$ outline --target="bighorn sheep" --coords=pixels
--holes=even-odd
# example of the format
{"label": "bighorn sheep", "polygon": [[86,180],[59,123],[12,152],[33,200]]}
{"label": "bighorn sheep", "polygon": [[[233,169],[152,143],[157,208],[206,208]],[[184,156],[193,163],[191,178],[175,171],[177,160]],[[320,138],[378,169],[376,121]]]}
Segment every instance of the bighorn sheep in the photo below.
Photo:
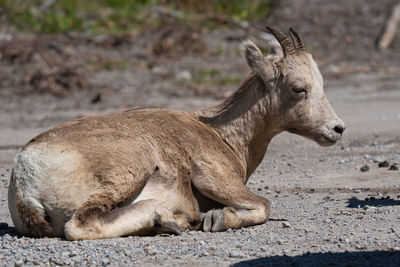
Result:
{"label": "bighorn sheep", "polygon": [[133,109],[117,114],[76,119],[62,124],[32,139],[16,157],[9,187],[9,207],[14,224],[20,233],[33,236],[64,236],[71,240],[109,238],[121,236],[163,232],[178,233],[185,229],[201,229],[205,231],[221,231],[265,223],[269,218],[270,205],[268,200],[251,192],[246,185],[247,180],[262,160],[271,139],[284,130],[310,138],[323,146],[331,146],[341,138],[344,126],[331,107],[324,94],[322,77],[311,55],[306,52],[300,36],[292,27],[289,31],[290,39],[275,27],[267,27],[281,44],[284,56],[280,58],[264,56],[256,45],[248,40],[243,43],[242,50],[252,73],[236,92],[220,105],[203,111],[173,111],[156,108]]}

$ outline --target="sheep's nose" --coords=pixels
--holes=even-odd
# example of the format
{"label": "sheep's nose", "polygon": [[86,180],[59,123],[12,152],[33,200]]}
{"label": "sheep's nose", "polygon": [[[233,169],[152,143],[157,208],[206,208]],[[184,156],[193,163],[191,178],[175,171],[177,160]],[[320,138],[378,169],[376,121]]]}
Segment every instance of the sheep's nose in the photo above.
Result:
{"label": "sheep's nose", "polygon": [[341,134],[343,133],[345,129],[344,125],[339,124],[335,126],[334,129],[335,132]]}

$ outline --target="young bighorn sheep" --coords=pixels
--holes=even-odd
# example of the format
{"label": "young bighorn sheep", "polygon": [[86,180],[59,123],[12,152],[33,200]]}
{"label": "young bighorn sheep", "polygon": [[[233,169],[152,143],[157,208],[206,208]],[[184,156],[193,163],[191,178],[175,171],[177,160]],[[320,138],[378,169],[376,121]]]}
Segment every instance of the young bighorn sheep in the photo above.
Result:
{"label": "young bighorn sheep", "polygon": [[288,31],[292,41],[275,27],[267,27],[280,43],[284,54],[283,58],[265,57],[252,41],[244,41],[242,49],[252,74],[233,95],[220,105],[207,110],[190,112],[148,108],[129,110],[119,114],[82,118],[64,123],[32,139],[16,157],[9,187],[9,207],[14,224],[20,233],[35,236],[65,236],[69,240],[108,238],[121,236],[163,232],[178,233],[185,229],[201,229],[205,231],[221,231],[264,223],[268,220],[270,207],[268,200],[251,192],[245,185],[249,177],[262,160],[272,137],[285,130],[311,139],[323,146],[333,145],[340,139],[344,128],[343,122],[337,117],[324,95],[322,77],[311,55],[305,51],[301,38],[293,28]]}

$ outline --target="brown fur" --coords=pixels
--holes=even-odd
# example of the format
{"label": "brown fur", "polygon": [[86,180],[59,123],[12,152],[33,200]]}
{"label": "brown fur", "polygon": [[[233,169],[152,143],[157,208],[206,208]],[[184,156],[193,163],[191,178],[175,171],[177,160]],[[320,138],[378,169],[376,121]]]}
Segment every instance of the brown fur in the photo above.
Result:
{"label": "brown fur", "polygon": [[[332,145],[340,138],[339,127],[344,128],[327,101],[323,92],[322,78],[311,56],[302,49],[295,53],[286,53],[284,58],[265,58],[254,44],[249,41],[244,43],[243,49],[248,64],[253,72],[237,91],[221,105],[202,111],[172,111],[155,108],[134,109],[118,114],[83,118],[64,123],[32,139],[17,157],[14,167],[17,175],[11,182],[17,193],[9,192],[10,211],[17,228],[22,231],[24,226],[31,235],[40,236],[65,234],[68,239],[92,239],[153,232],[164,232],[179,233],[185,228],[196,229],[200,227],[205,231],[220,231],[264,223],[269,219],[270,205],[268,200],[253,193],[245,185],[250,176],[262,160],[271,139],[277,134],[286,130],[308,137],[323,145]],[[38,210],[30,209],[23,203],[29,203]],[[50,218],[49,222],[45,220],[46,213]]]}
{"label": "brown fur", "polygon": [[[42,214],[38,211],[30,208],[25,205],[21,200],[19,193],[15,194],[16,207],[18,211],[18,214],[27,230],[28,231],[28,235],[38,237],[46,237],[44,236],[50,237],[54,236],[54,233],[52,227]],[[11,176],[11,183],[14,179],[12,171]]]}

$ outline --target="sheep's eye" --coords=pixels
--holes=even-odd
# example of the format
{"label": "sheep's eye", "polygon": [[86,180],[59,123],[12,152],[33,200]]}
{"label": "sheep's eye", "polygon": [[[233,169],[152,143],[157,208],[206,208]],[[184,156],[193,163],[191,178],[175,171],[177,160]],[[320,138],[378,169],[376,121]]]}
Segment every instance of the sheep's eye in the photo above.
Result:
{"label": "sheep's eye", "polygon": [[304,93],[307,94],[307,91],[303,88],[293,88],[293,91],[298,94]]}

